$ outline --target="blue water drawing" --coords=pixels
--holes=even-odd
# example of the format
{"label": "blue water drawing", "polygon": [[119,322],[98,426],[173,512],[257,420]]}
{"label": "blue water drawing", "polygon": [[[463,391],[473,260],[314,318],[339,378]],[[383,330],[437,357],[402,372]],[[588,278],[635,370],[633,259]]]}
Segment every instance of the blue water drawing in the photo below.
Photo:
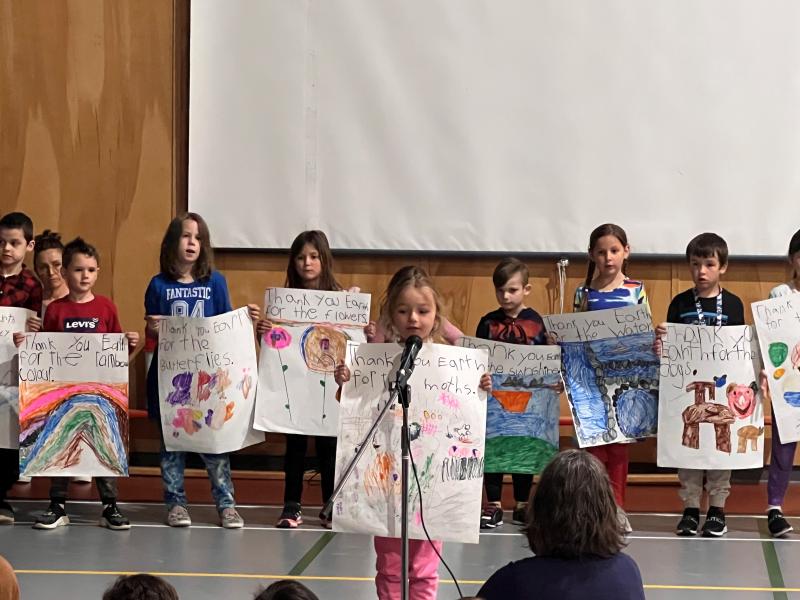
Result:
{"label": "blue water drawing", "polygon": [[800,408],[800,392],[784,392],[784,399],[789,406],[796,408]]}
{"label": "blue water drawing", "polygon": [[563,367],[577,433],[583,446],[611,443],[623,437],[641,437],[654,434],[657,424],[658,384],[659,360],[653,350],[654,333],[647,333],[611,338],[589,342],[567,342],[561,344]]}
{"label": "blue water drawing", "polygon": [[559,374],[547,375],[540,378],[527,377],[522,381],[511,381],[513,376],[494,374],[492,378],[492,391],[510,390],[531,391],[531,399],[526,406],[524,412],[511,412],[506,410],[494,396],[489,397],[487,405],[487,417],[486,438],[492,438],[502,436],[523,436],[544,440],[553,445],[558,447],[558,422],[560,414],[559,393],[556,388],[560,380]]}

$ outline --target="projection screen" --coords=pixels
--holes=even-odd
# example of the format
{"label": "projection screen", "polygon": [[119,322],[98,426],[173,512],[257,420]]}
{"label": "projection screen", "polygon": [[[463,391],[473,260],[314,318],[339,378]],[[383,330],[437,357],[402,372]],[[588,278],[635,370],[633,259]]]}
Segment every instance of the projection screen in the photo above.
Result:
{"label": "projection screen", "polygon": [[299,231],[317,227],[327,232],[335,249],[563,253],[585,251],[590,231],[599,223],[614,222],[626,228],[635,253],[681,254],[691,236],[706,230],[722,234],[735,255],[784,256],[790,236],[800,225],[800,3],[790,0],[569,0],[193,0],[191,7],[189,161],[189,208],[207,217],[215,246],[231,248],[286,248]]}

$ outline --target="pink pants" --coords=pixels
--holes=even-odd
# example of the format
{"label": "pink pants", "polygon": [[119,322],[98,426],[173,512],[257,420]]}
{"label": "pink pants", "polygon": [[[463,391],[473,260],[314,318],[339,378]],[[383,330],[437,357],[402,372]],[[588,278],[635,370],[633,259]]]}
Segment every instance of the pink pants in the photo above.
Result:
{"label": "pink pants", "polygon": [[[426,540],[417,540],[411,539],[409,545],[409,595],[411,600],[435,600],[437,595],[439,558],[430,543]],[[377,593],[379,600],[399,600],[401,596],[401,540],[397,538],[376,537],[374,539],[374,545],[377,556],[376,565],[377,573],[375,579]],[[442,542],[434,541],[436,548],[441,554],[442,548]]]}

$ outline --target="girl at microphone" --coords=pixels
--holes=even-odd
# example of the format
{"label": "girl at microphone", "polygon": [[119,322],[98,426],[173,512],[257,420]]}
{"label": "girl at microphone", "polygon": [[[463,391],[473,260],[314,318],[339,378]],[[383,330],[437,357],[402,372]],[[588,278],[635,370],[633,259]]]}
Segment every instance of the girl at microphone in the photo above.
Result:
{"label": "girl at microphone", "polygon": [[[417,266],[405,266],[395,273],[387,288],[380,310],[379,326],[387,333],[387,341],[393,340],[403,344],[410,336],[418,336],[425,342],[443,342],[441,332],[443,317],[441,313],[441,300],[426,272]],[[438,583],[438,568],[443,542],[422,540],[409,540],[409,592],[412,600],[432,600],[436,598]],[[374,544],[377,556],[376,567],[377,571],[375,580],[378,598],[382,600],[395,600],[401,598],[401,540],[396,538],[375,537]],[[351,379],[349,367],[343,364],[336,368],[335,379],[340,386]],[[485,373],[481,378],[480,388],[487,391],[491,389],[491,376]]]}

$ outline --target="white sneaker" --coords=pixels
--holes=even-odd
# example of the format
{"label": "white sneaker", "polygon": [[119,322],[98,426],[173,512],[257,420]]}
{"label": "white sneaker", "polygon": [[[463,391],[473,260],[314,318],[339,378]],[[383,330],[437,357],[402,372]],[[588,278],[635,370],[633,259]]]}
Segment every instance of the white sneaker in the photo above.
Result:
{"label": "white sneaker", "polygon": [[175,505],[168,511],[167,520],[167,524],[172,527],[189,527],[191,524],[191,519],[187,509],[183,506],[179,505]]}

